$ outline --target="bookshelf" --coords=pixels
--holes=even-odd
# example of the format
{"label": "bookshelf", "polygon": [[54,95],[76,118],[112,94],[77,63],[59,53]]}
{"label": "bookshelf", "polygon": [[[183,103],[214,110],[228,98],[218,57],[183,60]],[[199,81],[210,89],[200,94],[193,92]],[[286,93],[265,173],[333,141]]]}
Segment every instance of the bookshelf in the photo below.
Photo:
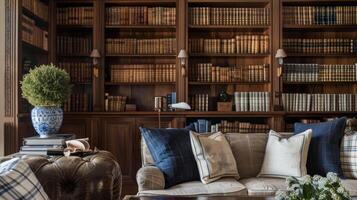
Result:
{"label": "bookshelf", "polygon": [[[48,16],[49,12],[48,1],[32,0],[22,0],[21,5],[19,23],[20,29],[21,53],[20,51],[21,59],[19,65],[21,66],[21,70],[19,71],[20,77],[28,73],[30,69],[37,65],[48,63],[49,51],[49,37],[48,33],[49,29],[49,18]],[[19,111],[20,113],[24,113],[28,112],[33,108],[27,102],[27,101],[21,98],[20,100]]]}
{"label": "bookshelf", "polygon": [[283,0],[282,5],[283,37],[282,39],[283,47],[287,52],[288,57],[285,61],[283,69],[283,101],[284,107],[287,112],[286,117],[286,129],[291,130],[292,124],[297,121],[303,121],[307,123],[311,123],[323,120],[329,117],[344,116],[352,116],[356,109],[356,99],[355,94],[357,90],[356,63],[357,56],[356,49],[357,30],[356,28],[357,22],[355,16],[357,5],[357,1],[334,1],[330,2],[324,1],[295,1]]}
{"label": "bookshelf", "polygon": [[188,52],[189,50],[188,97],[189,101],[196,111],[218,111],[217,98],[221,91],[227,92],[230,97],[228,101],[232,102],[232,107],[230,111],[236,110],[237,115],[244,110],[235,107],[240,107],[242,100],[247,101],[241,104],[248,105],[249,98],[238,99],[242,92],[247,95],[250,95],[244,92],[253,91],[255,93],[250,93],[254,98],[254,104],[260,102],[266,108],[252,108],[243,111],[272,111],[271,94],[272,90],[271,86],[271,54],[272,50],[271,39],[272,34],[271,11],[272,6],[270,1],[243,1],[188,1]]}
{"label": "bookshelf", "polygon": [[[160,1],[149,3],[136,1],[130,2],[105,2],[105,64],[104,111],[110,112],[114,110],[110,108],[111,96],[119,96],[126,99],[126,104],[135,108],[134,111],[154,111],[154,97],[161,97],[165,108],[169,102],[171,102],[172,96],[176,96],[176,58],[177,52],[176,25],[176,1]],[[125,109],[120,109],[116,111],[125,111]]]}
{"label": "bookshelf", "polygon": [[64,69],[70,74],[72,83],[74,85],[72,94],[63,108],[65,112],[91,112],[93,108],[92,64],[89,56],[93,48],[93,30],[94,22],[93,15],[94,13],[93,2],[81,2],[59,1],[55,3],[56,17],[55,16],[56,29],[55,36],[56,40],[56,63],[58,67]]}
{"label": "bookshelf", "polygon": [[[23,137],[34,134],[29,113],[31,108],[20,96],[20,82],[24,74],[35,65],[52,62],[70,73],[74,87],[74,93],[66,105],[62,132],[74,133],[79,137],[90,137],[92,146],[111,151],[118,159],[122,169],[125,194],[135,194],[137,190],[135,180],[136,171],[140,166],[140,139],[139,126],[158,127],[158,114],[154,109],[154,98],[160,97],[163,104],[176,91],[176,100],[190,103],[196,109],[189,111],[161,111],[161,127],[182,127],[199,119],[210,120],[212,124],[227,124],[226,128],[236,130],[238,122],[262,125],[278,131],[291,130],[292,124],[297,121],[314,122],[341,116],[353,117],[356,113],[357,73],[357,52],[351,46],[357,38],[357,21],[347,22],[343,14],[333,15],[334,7],[339,6],[345,9],[357,6],[356,0],[142,0],[19,0],[10,0],[8,16],[13,20],[7,20],[7,46],[12,50],[6,58],[9,64],[5,66],[6,116],[6,150],[7,154],[16,152]],[[284,48],[288,56],[284,61],[283,76],[277,77],[280,67],[274,54],[280,48]],[[180,61],[177,56],[181,48],[189,52],[186,64],[186,76],[182,75]],[[300,8],[300,17],[304,21],[295,21],[294,15],[287,16],[283,11],[309,6],[308,12]],[[218,109],[217,102],[223,90],[229,95],[227,106]],[[314,22],[311,13],[315,7],[329,7],[325,11],[318,9],[323,22]],[[100,52],[99,64],[94,66],[90,54],[94,48]],[[317,109],[310,109],[316,99],[322,106]],[[296,43],[302,41],[293,39],[303,39],[308,49],[303,46],[297,47]],[[284,107],[287,97],[296,103]],[[17,6],[34,2],[42,6]],[[17,27],[10,25],[19,22]]]}

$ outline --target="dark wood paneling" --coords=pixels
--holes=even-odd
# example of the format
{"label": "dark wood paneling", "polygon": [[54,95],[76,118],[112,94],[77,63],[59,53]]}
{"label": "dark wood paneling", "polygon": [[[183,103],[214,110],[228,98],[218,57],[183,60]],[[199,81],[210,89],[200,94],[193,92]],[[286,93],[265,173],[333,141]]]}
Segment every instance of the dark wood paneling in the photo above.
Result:
{"label": "dark wood paneling", "polygon": [[140,157],[137,156],[138,153],[136,147],[140,145],[136,140],[137,136],[134,136],[138,133],[134,131],[135,125],[135,119],[121,118],[111,118],[107,119],[103,119],[101,122],[101,133],[102,137],[100,137],[99,142],[99,148],[110,151],[117,159],[121,168],[122,173],[123,177],[122,179],[123,183],[123,192],[126,194],[134,194],[137,190],[136,184],[136,180],[135,176],[138,169],[138,161],[140,164]]}

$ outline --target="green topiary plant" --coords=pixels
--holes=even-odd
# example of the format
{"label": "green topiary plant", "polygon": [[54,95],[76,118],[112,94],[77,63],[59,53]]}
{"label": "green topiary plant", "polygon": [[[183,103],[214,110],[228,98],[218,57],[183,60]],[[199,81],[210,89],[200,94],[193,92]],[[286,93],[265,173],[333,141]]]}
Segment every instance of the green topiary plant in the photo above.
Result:
{"label": "green topiary plant", "polygon": [[28,74],[24,75],[23,80],[21,83],[22,95],[24,98],[28,100],[31,105],[36,106],[59,106],[63,104],[67,100],[70,95],[72,87],[69,74],[65,71],[56,67],[52,64],[47,65],[41,65],[31,70]]}

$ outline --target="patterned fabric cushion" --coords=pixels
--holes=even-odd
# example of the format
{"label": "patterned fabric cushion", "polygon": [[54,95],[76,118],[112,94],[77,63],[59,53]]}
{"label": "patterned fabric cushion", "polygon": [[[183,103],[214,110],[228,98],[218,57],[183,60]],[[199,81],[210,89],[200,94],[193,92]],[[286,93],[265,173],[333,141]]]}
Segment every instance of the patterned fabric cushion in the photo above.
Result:
{"label": "patterned fabric cushion", "polygon": [[354,133],[346,134],[343,138],[341,144],[340,158],[341,162],[341,166],[343,173],[343,175],[347,178],[357,179],[357,132],[352,132]]}
{"label": "patterned fabric cushion", "polygon": [[272,130],[269,132],[269,136],[268,141],[266,147],[266,151],[261,171],[258,177],[267,177],[284,178],[292,176],[297,177],[301,177],[307,174],[306,164],[307,160],[309,146],[311,139],[312,131],[313,130],[309,129],[304,132],[287,138],[283,138],[283,136],[276,132]]}
{"label": "patterned fabric cushion", "polygon": [[190,142],[189,129],[156,129],[144,128],[140,127],[140,131],[155,162],[156,167],[157,167],[163,172],[165,179],[165,188],[167,188],[180,183],[195,180],[199,180],[199,176],[196,163],[192,151]]}
{"label": "patterned fabric cushion", "polygon": [[[155,163],[150,152],[150,151],[147,146],[144,139],[141,139],[141,154],[142,166],[154,166],[155,164]],[[195,127],[193,123],[192,123],[185,127],[185,129],[193,131],[195,131]]]}
{"label": "patterned fabric cushion", "polygon": [[13,158],[13,159],[0,163],[0,199],[9,200],[14,199],[12,200],[19,199],[28,199],[45,200],[49,199],[47,195],[44,191],[41,185],[29,166],[28,164],[22,161],[18,158]]}
{"label": "patterned fabric cushion", "polygon": [[346,122],[346,118],[339,118],[334,120],[315,124],[311,124],[295,123],[294,132],[296,134],[300,133],[308,129],[312,129],[312,139],[310,145],[308,156],[307,166],[308,174],[313,175],[317,174],[325,177],[328,172],[335,172],[338,176],[343,177],[343,174],[340,163],[340,146],[343,135]]}
{"label": "patterned fabric cushion", "polygon": [[205,133],[201,134],[191,131],[190,133],[192,150],[197,163],[201,179],[203,183],[207,184],[223,177],[231,177],[239,179],[239,176],[235,159],[230,146],[224,134],[220,132],[209,134],[211,133]]}

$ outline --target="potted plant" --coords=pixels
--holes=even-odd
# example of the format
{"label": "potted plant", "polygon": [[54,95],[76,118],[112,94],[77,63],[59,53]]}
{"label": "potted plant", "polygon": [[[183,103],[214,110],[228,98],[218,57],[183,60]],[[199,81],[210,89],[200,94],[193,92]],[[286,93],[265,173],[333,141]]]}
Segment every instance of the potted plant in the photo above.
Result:
{"label": "potted plant", "polygon": [[33,126],[38,134],[42,137],[46,137],[52,134],[57,133],[61,126],[63,119],[63,112],[61,105],[69,98],[72,87],[69,74],[63,70],[56,67],[52,64],[47,65],[41,65],[31,70],[28,74],[24,75],[23,80],[21,83],[22,96],[34,107],[31,112],[31,117]]}

